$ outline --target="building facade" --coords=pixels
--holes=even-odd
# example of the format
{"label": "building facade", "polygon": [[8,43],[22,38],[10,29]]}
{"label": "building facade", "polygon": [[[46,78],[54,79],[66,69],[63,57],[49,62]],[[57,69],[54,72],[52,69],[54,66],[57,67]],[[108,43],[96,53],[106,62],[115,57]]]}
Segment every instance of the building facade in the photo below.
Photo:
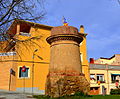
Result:
{"label": "building facade", "polygon": [[100,57],[99,59],[95,60],[94,59],[94,63],[103,64],[109,64],[113,65],[111,64],[116,65],[120,65],[120,54],[116,54],[111,57],[109,58]]}
{"label": "building facade", "polygon": [[110,94],[110,92],[112,89],[116,89],[120,87],[120,71],[119,58],[119,54],[117,54],[110,58],[101,58],[97,60],[94,61],[93,59],[91,60],[89,65],[90,67],[90,94],[94,95],[103,94]]}
{"label": "building facade", "polygon": [[[36,93],[43,94],[45,93],[45,89],[46,77],[48,73],[50,58],[50,45],[46,42],[46,38],[50,35],[52,27],[53,26],[49,26],[21,20],[15,20],[9,28],[7,32],[8,35],[9,33],[10,40],[8,37],[8,40],[1,40],[0,43],[1,43],[0,48],[0,61],[1,63],[0,68],[4,70],[0,73],[0,81],[3,83],[0,83],[0,89],[15,91],[23,92]],[[84,33],[84,28],[82,25],[80,28],[80,32],[82,35],[84,39],[82,42],[80,49],[82,64],[82,71],[85,75],[86,78],[89,82],[89,67],[87,58],[86,47],[86,33]],[[25,71],[23,72],[24,67],[25,67]]]}

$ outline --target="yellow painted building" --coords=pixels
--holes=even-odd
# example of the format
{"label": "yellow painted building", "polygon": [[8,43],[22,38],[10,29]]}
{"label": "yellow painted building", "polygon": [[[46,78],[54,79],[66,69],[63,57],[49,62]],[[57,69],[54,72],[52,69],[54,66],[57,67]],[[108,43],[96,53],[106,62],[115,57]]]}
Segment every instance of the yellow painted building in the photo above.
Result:
{"label": "yellow painted building", "polygon": [[[0,61],[2,65],[0,65],[0,69],[4,67],[4,70],[2,70],[6,72],[0,74],[0,81],[2,81],[1,86],[0,84],[0,89],[10,90],[15,91],[23,92],[34,93],[44,94],[45,90],[46,77],[47,77],[49,67],[50,57],[50,45],[46,42],[46,38],[51,35],[50,34],[52,26],[49,26],[35,23],[21,20],[15,20],[9,28],[7,32],[12,39],[8,39],[8,43],[4,43],[7,41],[0,41],[1,42],[3,42],[3,44],[1,44],[0,51],[1,49],[0,56]],[[86,35],[88,35],[84,33],[84,28],[82,25],[80,28],[80,32],[82,35],[84,39],[80,45],[80,49],[82,65],[82,70],[85,75],[85,76],[89,82],[89,68],[88,63],[86,49],[87,51],[86,44]],[[22,72],[23,66],[27,67],[25,72]],[[5,44],[3,49],[2,45]],[[4,74],[4,78],[3,76]]]}
{"label": "yellow painted building", "polygon": [[[90,80],[91,94],[97,95],[98,94],[103,94],[104,87],[106,90],[105,89],[106,93],[106,94],[110,94],[111,89],[115,89],[117,88],[116,83],[119,82],[118,84],[118,88],[120,84],[120,54],[117,54],[113,55],[113,56],[109,58],[99,57],[101,58],[94,60],[94,58],[91,65],[90,63]],[[97,83],[100,82],[100,84]],[[99,81],[100,80],[102,81]]]}
{"label": "yellow painted building", "polygon": [[[104,59],[103,58],[98,61],[102,60],[102,61],[104,60],[105,64],[101,63],[103,64],[99,63],[100,64],[96,63],[91,63],[89,64],[90,68],[90,94],[94,95],[103,94],[110,94],[111,89],[115,89],[120,88],[120,65],[116,65],[117,63],[117,59],[115,62],[111,62],[114,58],[114,60],[116,59],[115,54],[113,57],[109,59],[109,62],[108,59]],[[113,64],[114,63],[116,64]]]}
{"label": "yellow painted building", "polygon": [[95,60],[94,63],[101,64],[107,64],[120,65],[120,54],[116,54],[111,57],[109,58],[100,57],[100,58]]}

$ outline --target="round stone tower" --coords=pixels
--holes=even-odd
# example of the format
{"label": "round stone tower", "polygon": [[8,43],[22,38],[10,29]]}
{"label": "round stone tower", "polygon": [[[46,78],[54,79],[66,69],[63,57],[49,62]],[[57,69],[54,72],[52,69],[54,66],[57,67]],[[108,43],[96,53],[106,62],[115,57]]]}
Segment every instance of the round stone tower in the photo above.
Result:
{"label": "round stone tower", "polygon": [[51,49],[50,56],[50,60],[49,73],[47,77],[46,86],[46,95],[48,95],[52,97],[59,97],[61,96],[73,94],[77,92],[81,91],[85,93],[87,93],[89,90],[89,84],[86,79],[84,75],[83,73],[82,75],[82,68],[80,58],[79,44],[81,43],[83,39],[80,33],[78,33],[78,29],[74,27],[70,26],[60,26],[52,28],[51,33],[51,37],[50,35],[47,39],[47,41],[51,46],[50,51]]}

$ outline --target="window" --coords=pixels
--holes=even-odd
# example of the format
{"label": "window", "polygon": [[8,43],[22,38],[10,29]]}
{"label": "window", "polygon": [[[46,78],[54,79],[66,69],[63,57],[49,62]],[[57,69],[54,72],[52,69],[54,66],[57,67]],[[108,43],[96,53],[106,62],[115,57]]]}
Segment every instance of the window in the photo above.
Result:
{"label": "window", "polygon": [[104,74],[97,74],[97,81],[104,81]]}
{"label": "window", "polygon": [[101,64],[103,64],[103,61],[101,61]]}
{"label": "window", "polygon": [[90,80],[95,80],[95,74],[90,74]]}
{"label": "window", "polygon": [[112,83],[115,83],[117,80],[119,83],[120,79],[120,74],[111,74],[111,77]]}
{"label": "window", "polygon": [[95,78],[95,74],[90,74],[90,78]]}
{"label": "window", "polygon": [[19,70],[19,78],[25,77],[29,77],[29,67],[28,69],[27,67],[25,72],[22,72],[22,67],[20,67]]}
{"label": "window", "polygon": [[95,80],[95,74],[90,74],[90,80]]}
{"label": "window", "polygon": [[20,24],[20,32],[29,33],[30,31],[31,26],[28,24]]}
{"label": "window", "polygon": [[20,35],[25,36],[31,36],[30,32],[31,26],[28,24],[21,24],[20,27]]}
{"label": "window", "polygon": [[83,54],[81,52],[80,55],[81,62],[83,62]]}

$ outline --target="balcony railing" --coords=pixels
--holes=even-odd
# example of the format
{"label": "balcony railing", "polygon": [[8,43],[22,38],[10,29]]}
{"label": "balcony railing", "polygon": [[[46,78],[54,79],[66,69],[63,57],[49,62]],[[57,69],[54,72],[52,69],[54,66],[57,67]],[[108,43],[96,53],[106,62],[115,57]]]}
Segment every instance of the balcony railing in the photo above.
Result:
{"label": "balcony railing", "polygon": [[[105,83],[105,81],[100,81],[100,83]],[[97,82],[98,84],[98,81]]]}
{"label": "balcony railing", "polygon": [[100,83],[98,82],[102,83],[106,83],[105,79],[104,81],[99,81],[92,79],[90,79],[90,82],[93,83]]}
{"label": "balcony railing", "polygon": [[115,81],[111,81],[111,83],[115,83],[117,81],[113,80]]}
{"label": "balcony railing", "polygon": [[4,53],[0,53],[0,56],[11,56],[16,55],[16,52],[8,52]]}
{"label": "balcony railing", "polygon": [[115,70],[120,70],[120,65],[113,65],[101,64],[90,64],[90,69],[107,69],[112,70],[110,69]]}

